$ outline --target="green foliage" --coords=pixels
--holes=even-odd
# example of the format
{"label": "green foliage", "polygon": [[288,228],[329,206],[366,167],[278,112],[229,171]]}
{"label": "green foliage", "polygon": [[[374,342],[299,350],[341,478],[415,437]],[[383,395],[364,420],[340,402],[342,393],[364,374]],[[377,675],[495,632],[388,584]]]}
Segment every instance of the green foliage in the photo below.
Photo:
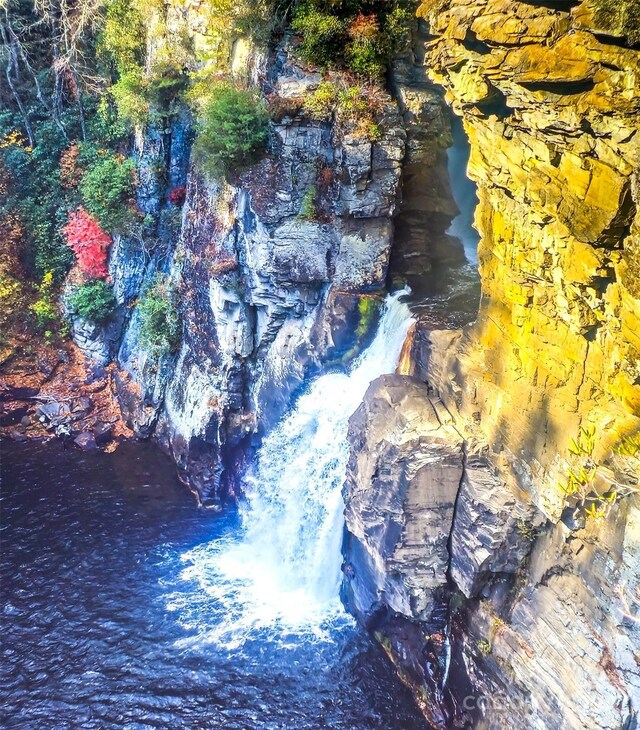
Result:
{"label": "green foliage", "polygon": [[380,308],[380,300],[369,296],[364,296],[359,299],[358,304],[359,322],[356,331],[357,338],[360,339],[369,333],[374,326],[377,320]]}
{"label": "green foliage", "polygon": [[37,288],[38,292],[38,297],[35,302],[30,305],[30,309],[35,316],[37,329],[44,331],[58,321],[58,309],[56,303],[54,278],[52,272],[47,272],[44,276],[40,284]]}
{"label": "green foliage", "polygon": [[624,35],[629,45],[635,45],[640,44],[640,0],[593,0],[594,14],[597,25],[614,33]]}
{"label": "green foliage", "polygon": [[303,60],[321,67],[345,67],[356,73],[372,77],[381,75],[406,34],[412,15],[413,3],[409,0],[389,0],[383,3],[372,0],[345,0],[341,2],[327,3],[322,0],[306,0],[295,7],[291,27],[301,36],[297,52]]}
{"label": "green foliage", "polygon": [[376,118],[382,107],[380,96],[380,91],[375,85],[354,83],[348,84],[343,81],[341,86],[334,82],[324,81],[305,99],[304,110],[312,118],[322,121],[328,121],[334,114],[343,131],[347,131],[371,142],[379,141],[382,136],[382,129],[376,120]]}
{"label": "green foliage", "polygon": [[113,62],[119,74],[123,75],[141,67],[144,59],[146,32],[142,16],[137,5],[134,0],[107,0],[105,21],[103,29],[98,40],[98,48],[101,53]]}
{"label": "green foliage", "polygon": [[288,8],[287,3],[280,3],[275,0],[208,0],[206,6],[209,16],[209,35],[223,40],[229,40],[238,35],[250,37],[259,43],[265,44],[271,41],[274,35],[282,31],[284,27]]}
{"label": "green foliage", "polygon": [[151,119],[162,119],[175,112],[175,105],[182,101],[190,81],[189,73],[173,62],[160,62],[154,66],[150,75],[146,75],[141,68],[133,68],[125,73],[111,86],[110,91],[116,106],[120,120],[129,127],[143,126]]}
{"label": "green foliage", "polygon": [[47,272],[52,272],[55,282],[59,283],[66,274],[73,260],[73,255],[66,245],[60,229],[66,219],[66,197],[61,185],[58,164],[60,154],[66,143],[58,128],[49,120],[43,120],[36,128],[36,146],[32,149],[20,133],[15,131],[20,129],[19,117],[8,111],[0,114],[0,185],[2,189],[0,200],[0,218],[4,219],[16,213],[24,225],[27,244],[24,255],[27,273],[39,282]]}
{"label": "green foliage", "polygon": [[144,126],[149,116],[148,80],[144,75],[141,69],[133,68],[120,76],[117,82],[111,86],[110,91],[116,106],[120,120],[129,127]]}
{"label": "green foliage", "polygon": [[93,279],[85,283],[74,287],[67,298],[67,305],[74,314],[96,325],[101,325],[107,322],[113,314],[117,305],[112,286],[102,279]]}
{"label": "green foliage", "polygon": [[158,275],[150,287],[145,293],[137,305],[140,325],[139,338],[141,345],[157,358],[176,352],[179,348],[182,332],[182,324],[177,305],[177,298],[176,293],[165,276]]}
{"label": "green foliage", "polygon": [[476,645],[479,652],[484,656],[488,656],[492,651],[492,646],[490,642],[486,640],[479,640]]}
{"label": "green foliage", "polygon": [[179,47],[165,47],[166,38],[154,38],[155,44],[163,49],[160,55],[156,46],[156,58],[160,58],[149,71],[144,68],[147,28],[155,11],[162,12],[164,7],[155,2],[144,3],[139,0],[108,0],[105,24],[99,39],[100,54],[115,67],[117,80],[110,86],[110,93],[117,109],[120,120],[129,127],[144,126],[153,115],[162,118],[173,111],[174,102],[180,100],[189,82],[189,76],[177,58],[185,59],[188,53]]}
{"label": "green foliage", "polygon": [[227,83],[218,83],[204,103],[199,117],[198,132],[193,151],[194,158],[201,169],[207,174],[213,177],[227,175],[232,171],[252,163],[264,149],[268,138],[269,125],[268,116],[263,104],[251,91],[241,90]]}
{"label": "green foliage", "polygon": [[575,463],[569,468],[567,481],[559,486],[569,505],[580,507],[586,516],[598,519],[606,517],[614,503],[622,497],[638,493],[640,489],[640,436],[626,436],[616,447],[610,455],[605,465],[598,463],[593,456],[597,444],[595,427],[591,426],[587,428],[581,427],[577,439],[572,439],[569,450]]}
{"label": "green foliage", "polygon": [[84,154],[89,158],[86,170],[82,176],[79,187],[79,191],[86,209],[97,219],[104,230],[108,232],[122,232],[131,221],[132,217],[130,203],[133,193],[133,179],[135,168],[135,161],[101,149],[94,152],[89,151]]}
{"label": "green foliage", "polygon": [[189,84],[189,77],[184,68],[172,61],[162,61],[154,66],[149,82],[149,100],[152,107],[162,114],[171,110],[173,104],[177,101],[181,100]]}
{"label": "green foliage", "polygon": [[95,140],[106,146],[115,146],[121,144],[126,138],[129,133],[129,129],[130,125],[120,118],[118,108],[112,95],[110,94],[104,94],[96,104],[88,120],[89,139]]}
{"label": "green foliage", "polygon": [[302,59],[320,66],[328,66],[336,59],[340,58],[343,51],[344,38],[347,28],[347,21],[326,10],[316,7],[315,3],[306,3],[299,6],[295,12],[292,23],[293,30],[303,36],[297,50]]}
{"label": "green foliage", "polygon": [[302,200],[300,211],[298,215],[298,218],[309,221],[317,219],[317,210],[316,201],[318,193],[316,186],[312,185],[307,190]]}
{"label": "green foliage", "polygon": [[327,81],[323,81],[318,87],[305,98],[304,105],[305,112],[312,118],[321,121],[325,121],[330,119],[336,109],[339,95],[337,84]]}

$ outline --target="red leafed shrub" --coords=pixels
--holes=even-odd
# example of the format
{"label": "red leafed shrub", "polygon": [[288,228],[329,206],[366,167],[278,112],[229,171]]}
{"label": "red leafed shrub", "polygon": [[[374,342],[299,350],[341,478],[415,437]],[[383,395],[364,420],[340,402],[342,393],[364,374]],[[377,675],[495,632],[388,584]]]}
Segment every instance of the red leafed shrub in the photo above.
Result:
{"label": "red leafed shrub", "polygon": [[186,195],[186,186],[180,186],[175,188],[174,188],[169,192],[168,197],[169,202],[176,206],[180,206],[184,204]]}
{"label": "red leafed shrub", "polygon": [[68,223],[63,229],[67,239],[67,244],[74,252],[80,269],[87,277],[104,279],[108,276],[107,259],[108,250],[111,243],[111,238],[101,227],[97,220],[80,206],[76,211],[70,211]]}
{"label": "red leafed shrub", "polygon": [[378,20],[374,14],[369,15],[359,14],[356,17],[349,26],[348,30],[349,36],[353,39],[363,39],[370,40],[375,39],[380,35],[380,30]]}

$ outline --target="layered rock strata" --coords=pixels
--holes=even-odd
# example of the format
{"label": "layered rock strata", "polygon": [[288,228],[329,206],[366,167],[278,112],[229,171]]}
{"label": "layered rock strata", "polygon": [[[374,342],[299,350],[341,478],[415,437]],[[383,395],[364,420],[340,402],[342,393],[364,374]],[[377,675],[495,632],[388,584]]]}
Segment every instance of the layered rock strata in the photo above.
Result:
{"label": "layered rock strata", "polygon": [[[483,297],[476,322],[460,331],[416,331],[405,383],[377,381],[352,424],[355,447],[345,490],[347,531],[344,593],[354,610],[371,624],[435,725],[486,728],[631,728],[637,725],[640,705],[639,502],[636,490],[617,499],[605,518],[589,518],[564,491],[571,473],[594,464],[607,474],[613,450],[640,429],[639,289],[636,259],[640,230],[638,207],[640,54],[594,23],[593,8],[586,2],[451,1],[423,3],[421,12],[428,26],[425,63],[431,79],[445,90],[447,101],[462,118],[471,146],[469,173],[478,185],[479,262]],[[439,465],[407,482],[407,461],[424,459],[425,441],[435,454],[442,438],[462,465],[451,518],[447,512],[452,496],[441,491],[448,482]],[[414,513],[429,527],[411,561],[399,567],[392,557],[408,549]],[[377,411],[391,400],[420,417],[380,422]],[[419,609],[444,597],[450,600],[437,625]],[[593,446],[572,447],[581,431],[594,434]],[[393,530],[381,519],[377,504],[391,505]],[[422,571],[433,560],[439,564],[440,584]],[[416,603],[398,601],[397,581],[405,593],[421,595]],[[421,495],[419,506],[408,503],[406,494]],[[420,485],[431,481],[438,486],[422,491]],[[439,637],[448,635],[450,653]],[[409,451],[390,448],[400,441]],[[436,429],[430,408],[439,414]],[[444,556],[434,545],[447,544]]]}
{"label": "layered rock strata", "polygon": [[[339,363],[356,351],[367,321],[366,307],[359,306],[360,297],[382,291],[386,281],[395,216],[400,198],[401,172],[411,121],[392,98],[384,95],[379,120],[382,137],[373,143],[332,120],[318,121],[305,114],[302,102],[322,82],[322,74],[294,62],[284,44],[270,59],[241,43],[236,43],[229,64],[269,96],[274,118],[268,155],[227,182],[205,180],[188,162],[193,133],[188,115],[177,116],[165,130],[148,129],[138,138],[135,154],[138,164],[138,206],[153,223],[142,240],[118,239],[111,252],[110,273],[121,308],[117,319],[107,330],[97,330],[78,320],[74,324],[74,337],[83,350],[102,363],[116,358],[121,370],[117,388],[126,418],[138,436],[156,436],[174,456],[184,479],[201,498],[217,501],[234,493],[233,478],[255,439],[275,423],[304,379],[328,363]],[[184,335],[178,352],[156,359],[140,343],[138,301],[160,273],[176,291]],[[428,118],[420,119],[422,155],[444,156],[440,133],[447,126],[439,94],[420,89],[417,107],[429,110]],[[186,201],[182,210],[167,202],[167,191],[185,185]],[[403,99],[409,97],[412,78],[402,80]],[[304,205],[311,195],[315,214],[305,214]]]}

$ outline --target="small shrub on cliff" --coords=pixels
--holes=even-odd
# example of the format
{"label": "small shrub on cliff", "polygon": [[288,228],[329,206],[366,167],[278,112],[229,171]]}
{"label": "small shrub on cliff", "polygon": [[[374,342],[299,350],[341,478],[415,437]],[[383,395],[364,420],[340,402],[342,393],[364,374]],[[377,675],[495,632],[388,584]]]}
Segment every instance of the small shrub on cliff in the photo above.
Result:
{"label": "small shrub on cliff", "polygon": [[267,109],[270,116],[275,122],[279,122],[288,117],[295,117],[303,107],[303,101],[298,98],[292,98],[282,97],[274,93],[267,96]]}
{"label": "small shrub on cliff", "polygon": [[310,221],[317,219],[317,207],[316,203],[318,191],[315,185],[311,185],[303,197],[300,210],[298,215],[298,219]]}
{"label": "small shrub on cliff", "polygon": [[372,76],[380,75],[384,70],[383,60],[385,56],[385,39],[381,33],[378,20],[374,14],[367,15],[359,14],[351,23],[348,28],[349,43],[346,52],[346,59],[348,67],[356,73]]}
{"label": "small shrub on cliff", "polygon": [[163,61],[156,64],[148,75],[141,67],[135,67],[123,74],[109,89],[117,108],[119,119],[131,128],[145,126],[150,119],[160,121],[175,111],[175,105],[182,100],[189,85],[189,75],[178,63]]}
{"label": "small shrub on cliff", "polygon": [[98,150],[94,159],[89,163],[85,172],[82,176],[79,186],[79,190],[86,208],[99,222],[103,229],[110,232],[119,232],[126,228],[132,217],[130,206],[133,193],[133,183],[135,167],[135,162],[131,159],[122,157],[103,150]]}
{"label": "small shrub on cliff", "polygon": [[596,447],[596,435],[594,427],[580,429],[577,439],[572,439],[570,449],[574,463],[568,471],[568,479],[560,488],[565,495],[568,505],[579,509],[588,517],[599,519],[607,516],[613,504],[619,499],[640,492],[640,435],[628,436],[622,440],[610,454],[605,465],[599,463],[593,458]]}
{"label": "small shrub on cliff", "polygon": [[304,110],[310,117],[319,121],[326,121],[331,119],[337,105],[339,91],[336,84],[324,80],[312,93],[307,96],[304,102]]}
{"label": "small shrub on cliff", "polygon": [[38,297],[35,302],[30,305],[30,310],[35,316],[37,328],[42,331],[47,331],[58,319],[58,310],[56,302],[53,272],[47,272],[37,288],[38,293]]}
{"label": "small shrub on cliff", "polygon": [[111,243],[111,238],[101,227],[98,221],[80,206],[76,211],[70,211],[67,225],[63,229],[67,239],[67,244],[75,253],[78,266],[85,275],[92,278],[104,278],[108,275],[107,262],[108,249]]}
{"label": "small shrub on cliff", "polygon": [[383,107],[382,91],[376,84],[344,83],[340,84],[324,81],[305,99],[304,106],[305,112],[311,117],[320,121],[328,121],[334,114],[341,130],[350,133],[371,142],[379,141],[382,136],[382,128],[376,120]]}
{"label": "small shrub on cliff", "polygon": [[74,287],[67,299],[68,308],[76,315],[94,324],[101,325],[107,322],[114,312],[117,304],[112,287],[106,282],[100,279],[93,279],[83,284]]}
{"label": "small shrub on cliff", "polygon": [[218,83],[205,103],[200,114],[198,132],[193,151],[196,162],[205,173],[213,177],[219,177],[252,163],[264,149],[268,138],[269,124],[268,115],[262,103],[252,91],[240,90],[229,84]]}
{"label": "small shrub on cliff", "polygon": [[189,85],[189,76],[185,69],[177,63],[172,61],[161,61],[154,66],[149,81],[149,99],[153,108],[162,115],[170,112],[174,103],[181,100]]}
{"label": "small shrub on cliff", "polygon": [[138,303],[138,309],[140,325],[139,337],[141,345],[155,357],[159,357],[176,352],[179,348],[182,331],[182,324],[177,305],[177,298],[176,293],[165,276],[159,275]]}
{"label": "small shrub on cliff", "polygon": [[119,119],[127,126],[132,128],[145,125],[149,116],[150,108],[148,94],[148,82],[141,69],[136,68],[124,74],[109,88],[116,106]]}
{"label": "small shrub on cliff", "polygon": [[311,63],[322,67],[331,64],[341,57],[344,46],[344,38],[348,25],[346,20],[337,16],[330,10],[326,10],[310,2],[297,7],[292,24],[293,30],[301,35],[301,40],[297,50],[301,58]]}
{"label": "small shrub on cliff", "polygon": [[186,186],[182,185],[174,188],[170,191],[167,197],[170,203],[178,208],[184,204],[186,197]]}

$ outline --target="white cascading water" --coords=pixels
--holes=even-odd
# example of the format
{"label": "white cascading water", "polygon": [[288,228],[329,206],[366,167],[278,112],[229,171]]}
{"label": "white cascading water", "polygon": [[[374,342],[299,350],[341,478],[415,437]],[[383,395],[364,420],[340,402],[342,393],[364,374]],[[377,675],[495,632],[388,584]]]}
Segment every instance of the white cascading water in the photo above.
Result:
{"label": "white cascading water", "polygon": [[[290,412],[264,441],[258,453],[255,466],[245,483],[246,502],[242,508],[242,535],[201,545],[181,557],[187,565],[181,578],[197,583],[208,605],[213,601],[219,621],[208,628],[205,639],[232,648],[240,644],[257,630],[274,628],[286,632],[321,632],[323,623],[343,614],[339,598],[341,575],[341,544],[344,520],[342,490],[349,453],[348,420],[362,401],[370,383],[380,375],[394,371],[408,330],[412,322],[409,309],[401,299],[405,291],[388,296],[374,340],[354,363],[348,373],[332,372],[318,377],[299,398]],[[190,625],[196,617],[191,609]]]}

